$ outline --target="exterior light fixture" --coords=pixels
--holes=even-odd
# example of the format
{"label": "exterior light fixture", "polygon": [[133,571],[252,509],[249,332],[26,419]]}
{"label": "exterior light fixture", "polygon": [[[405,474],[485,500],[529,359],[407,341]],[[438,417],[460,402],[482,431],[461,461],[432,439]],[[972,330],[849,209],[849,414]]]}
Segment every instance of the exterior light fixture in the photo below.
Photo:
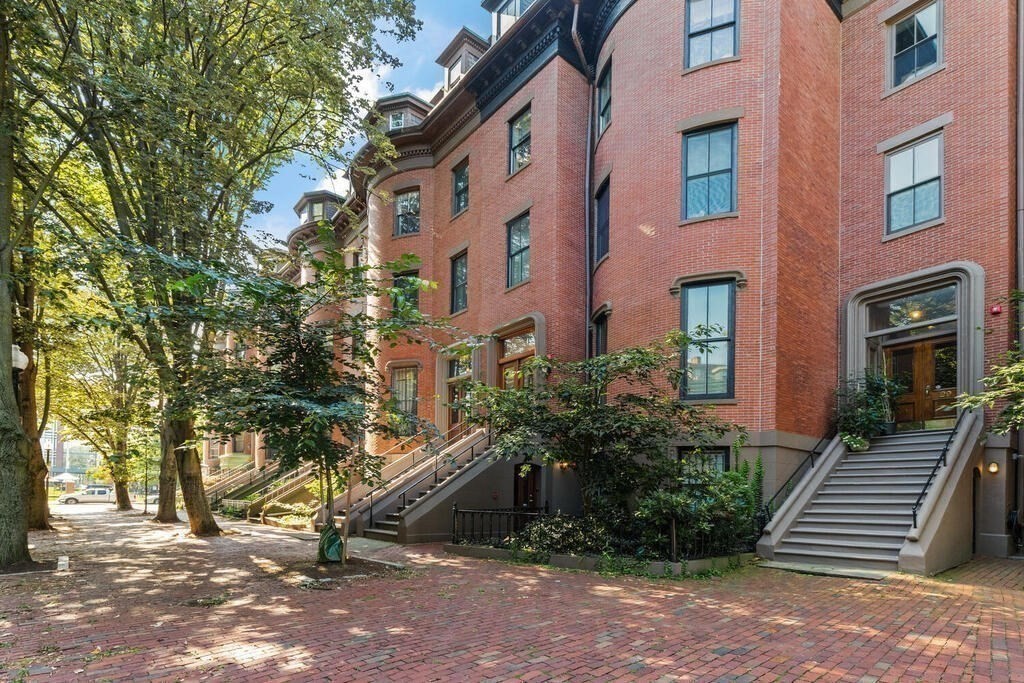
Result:
{"label": "exterior light fixture", "polygon": [[909,312],[909,317],[913,320],[918,320],[922,318],[923,314],[922,310],[913,310]]}
{"label": "exterior light fixture", "polygon": [[988,471],[992,474],[997,474],[999,471],[999,464],[994,461],[988,464]]}

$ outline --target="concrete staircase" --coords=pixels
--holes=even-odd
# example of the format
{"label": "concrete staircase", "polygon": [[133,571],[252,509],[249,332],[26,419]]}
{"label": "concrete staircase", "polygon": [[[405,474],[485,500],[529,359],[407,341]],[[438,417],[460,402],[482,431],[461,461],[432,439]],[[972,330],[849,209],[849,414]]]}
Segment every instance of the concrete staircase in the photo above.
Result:
{"label": "concrete staircase", "polygon": [[872,439],[870,449],[864,452],[846,452],[778,545],[774,550],[774,559],[779,562],[889,570],[897,570],[900,551],[913,524],[912,510],[951,434],[951,430],[932,430],[901,433]]}

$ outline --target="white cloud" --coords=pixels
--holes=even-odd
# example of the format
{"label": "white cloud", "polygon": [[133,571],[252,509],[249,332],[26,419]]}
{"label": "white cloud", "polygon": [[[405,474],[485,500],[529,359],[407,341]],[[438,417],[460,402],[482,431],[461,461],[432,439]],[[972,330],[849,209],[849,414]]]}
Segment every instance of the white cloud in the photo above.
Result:
{"label": "white cloud", "polygon": [[412,94],[428,102],[432,99],[435,94],[443,87],[444,81],[440,79],[434,86],[426,88],[419,88],[411,89]]}

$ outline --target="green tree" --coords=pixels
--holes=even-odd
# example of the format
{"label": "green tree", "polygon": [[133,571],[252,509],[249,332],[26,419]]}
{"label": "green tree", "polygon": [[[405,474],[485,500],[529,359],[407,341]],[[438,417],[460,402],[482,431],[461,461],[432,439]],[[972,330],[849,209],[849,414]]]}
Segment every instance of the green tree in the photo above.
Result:
{"label": "green tree", "polygon": [[[411,288],[429,288],[432,283],[389,274],[405,271],[416,264],[412,256],[381,266],[345,267],[345,253],[329,246],[311,263],[316,271],[316,282],[300,286],[271,276],[229,275],[223,270],[204,269],[193,274],[182,286],[203,287],[209,278],[226,281],[228,294],[222,305],[211,311],[221,332],[231,331],[246,347],[260,352],[241,357],[229,351],[209,350],[192,385],[205,404],[205,426],[217,433],[230,434],[253,431],[263,434],[266,447],[275,452],[283,469],[310,463],[325,485],[322,501],[331,506],[337,491],[355,477],[363,481],[379,479],[382,458],[367,451],[362,442],[368,433],[397,437],[409,418],[399,414],[383,377],[374,370],[379,347],[400,340],[430,343],[431,331],[451,336],[446,322],[425,320],[408,297]],[[348,302],[388,297],[393,303],[389,316],[378,317],[351,309]],[[321,231],[320,243],[328,246],[334,240],[330,231]],[[333,527],[333,515],[327,514],[328,525]]]}
{"label": "green tree", "polygon": [[741,428],[717,418],[710,409],[680,401],[678,389],[682,376],[679,349],[700,345],[675,332],[661,343],[641,348],[632,348],[579,361],[565,361],[539,356],[525,363],[521,372],[526,387],[505,389],[481,384],[470,385],[466,405],[473,421],[490,426],[495,432],[495,452],[501,457],[551,464],[566,463],[576,472],[586,514],[624,514],[632,497],[657,487],[676,472],[676,456],[672,444],[684,441],[700,449],[719,442],[733,431],[742,438]]}
{"label": "green tree", "polygon": [[53,396],[52,411],[60,419],[65,430],[71,437],[89,443],[103,459],[103,469],[114,485],[118,510],[132,510],[128,487],[133,466],[131,455],[135,449],[130,448],[130,436],[133,430],[152,426],[154,420],[155,378],[149,365],[136,346],[122,337],[119,332],[102,328],[79,328],[74,347],[64,349],[51,360],[50,369]]}
{"label": "green tree", "polygon": [[[152,364],[165,400],[161,432],[163,454],[158,520],[177,521],[171,487],[163,484],[176,471],[192,532],[200,536],[219,532],[203,490],[199,456],[194,446],[196,405],[188,388],[198,372],[197,361],[212,345],[214,329],[203,322],[203,311],[223,300],[226,292],[218,279],[179,289],[171,285],[189,277],[189,263],[248,262],[251,247],[243,229],[246,219],[261,208],[252,198],[277,168],[297,153],[308,154],[329,166],[342,158],[342,146],[358,136],[368,136],[381,156],[394,152],[384,135],[361,115],[372,104],[356,94],[365,73],[396,61],[381,47],[380,35],[408,40],[417,28],[409,0],[344,1],[330,0],[194,0],[186,3],[145,0],[38,0],[49,18],[50,60],[32,72],[17,71],[17,83],[63,124],[65,137],[82,134],[81,164],[103,185],[105,197],[101,206],[80,201],[73,185],[65,181],[52,208],[60,214],[67,239],[83,251],[82,271],[109,300],[124,331]],[[112,260],[128,286],[110,280]]]}

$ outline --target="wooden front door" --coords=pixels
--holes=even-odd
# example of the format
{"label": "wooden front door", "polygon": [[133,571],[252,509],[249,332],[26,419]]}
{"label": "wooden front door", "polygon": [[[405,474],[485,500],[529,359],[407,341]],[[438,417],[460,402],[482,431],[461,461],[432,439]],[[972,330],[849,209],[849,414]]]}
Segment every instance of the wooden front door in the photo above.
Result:
{"label": "wooden front door", "polygon": [[499,386],[506,389],[521,388],[532,384],[530,373],[521,371],[524,362],[535,355],[535,339],[534,330],[530,328],[516,333],[502,339],[499,344],[498,377]]}
{"label": "wooden front door", "polygon": [[540,467],[532,464],[522,464],[514,466],[514,508],[539,508],[539,479]]}
{"label": "wooden front door", "polygon": [[942,337],[891,346],[885,349],[886,365],[890,376],[900,381],[907,391],[896,399],[896,422],[899,429],[923,429],[948,427],[947,422],[956,418],[955,410],[951,407],[957,393],[957,346],[955,337]]}

